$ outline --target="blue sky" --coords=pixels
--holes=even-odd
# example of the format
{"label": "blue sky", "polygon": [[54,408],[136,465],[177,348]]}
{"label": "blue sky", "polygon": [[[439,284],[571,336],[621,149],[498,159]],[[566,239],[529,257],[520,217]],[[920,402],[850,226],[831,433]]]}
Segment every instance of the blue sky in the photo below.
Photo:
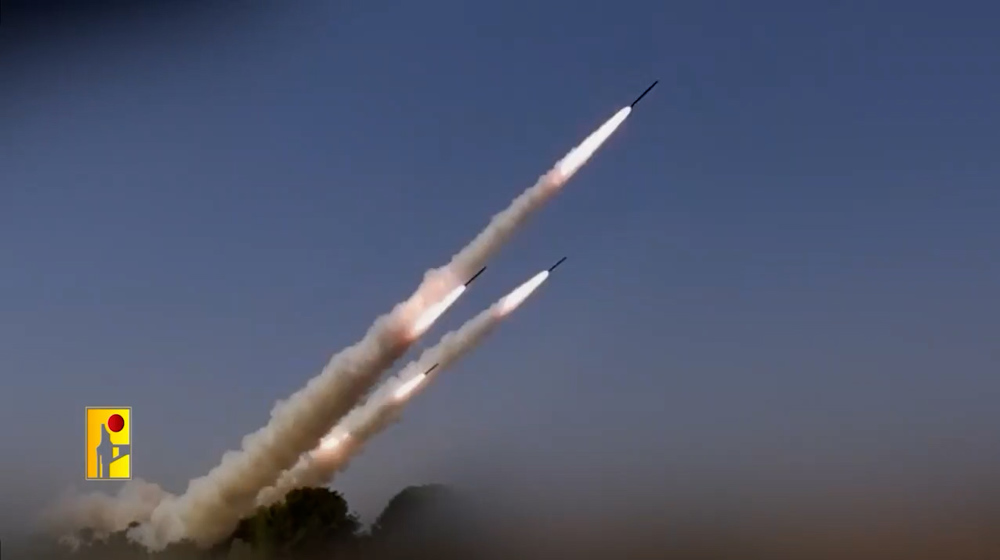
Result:
{"label": "blue sky", "polygon": [[430,344],[530,275],[566,254],[566,265],[479,350],[448,372],[334,484],[368,518],[404,485],[431,481],[545,486],[557,500],[582,488],[625,496],[655,488],[715,496],[941,488],[976,483],[999,466],[1000,202],[1000,134],[998,9],[986,3],[874,2],[554,2],[467,3],[450,0],[423,4],[302,2],[293,7],[226,10],[156,21],[122,20],[18,44],[0,69],[0,195],[0,367],[4,374],[0,437],[16,503],[40,502],[62,487],[83,484],[83,407],[122,403],[135,407],[135,475],[179,490],[266,421],[272,404],[305,384],[335,351],[359,339],[374,318],[411,293],[426,269],[444,262],[570,148],[655,79],[661,83],[589,165],[490,264],[490,270],[422,342]]}

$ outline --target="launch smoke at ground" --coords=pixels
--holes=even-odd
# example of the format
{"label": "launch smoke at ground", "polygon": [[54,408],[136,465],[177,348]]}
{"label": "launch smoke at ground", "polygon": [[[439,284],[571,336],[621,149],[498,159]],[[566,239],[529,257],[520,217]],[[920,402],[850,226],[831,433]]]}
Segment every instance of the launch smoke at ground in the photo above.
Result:
{"label": "launch smoke at ground", "polygon": [[[457,329],[445,335],[438,344],[424,351],[420,357],[407,365],[399,374],[385,383],[361,406],[354,410],[324,438],[319,447],[303,457],[293,468],[283,473],[275,486],[265,489],[258,497],[258,505],[268,505],[282,500],[287,493],[297,488],[322,485],[326,483],[356,455],[370,439],[397,421],[403,409],[414,396],[444,370],[452,365],[481,343],[505,317],[523,303],[548,277],[549,271],[542,271]],[[427,370],[436,364],[435,369]]]}
{"label": "launch smoke at ground", "polygon": [[267,425],[244,438],[240,451],[227,451],[219,465],[203,477],[192,480],[184,494],[164,499],[152,512],[148,522],[130,531],[129,536],[154,551],[170,543],[186,539],[207,547],[226,537],[242,517],[252,513],[260,490],[276,483],[280,474],[294,465],[301,455],[313,449],[325,434],[363,398],[380,377],[464,290],[462,283],[502,247],[531,214],[554,195],[558,190],[596,151],[629,114],[624,108],[571,151],[531,187],[514,200],[508,208],[494,217],[484,230],[443,267],[428,271],[414,294],[374,322],[362,340],[335,355],[323,371],[287,400],[276,404]]}
{"label": "launch smoke at ground", "polygon": [[156,484],[137,479],[126,482],[115,496],[94,492],[82,495],[70,495],[61,500],[53,510],[46,512],[45,516],[50,526],[57,535],[63,536],[71,534],[79,528],[84,527],[91,529],[95,535],[104,536],[113,532],[125,530],[131,522],[148,520],[153,510],[162,502],[171,496]]}

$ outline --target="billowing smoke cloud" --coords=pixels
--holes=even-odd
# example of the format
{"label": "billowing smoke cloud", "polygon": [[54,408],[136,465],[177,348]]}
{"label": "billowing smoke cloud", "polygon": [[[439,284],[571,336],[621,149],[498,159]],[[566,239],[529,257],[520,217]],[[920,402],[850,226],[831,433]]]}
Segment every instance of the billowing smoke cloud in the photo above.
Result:
{"label": "billowing smoke cloud", "polygon": [[387,314],[378,318],[361,341],[336,354],[322,372],[287,400],[277,403],[266,426],[244,438],[241,451],[227,451],[219,465],[203,477],[192,480],[183,496],[165,498],[151,513],[148,522],[130,531],[130,537],[155,551],[175,541],[189,539],[203,546],[209,546],[225,538],[243,517],[253,512],[259,491],[276,483],[280,474],[294,465],[301,455],[313,449],[325,434],[363,398],[379,378],[445,310],[440,302],[456,300],[464,280],[494,255],[528,217],[551,197],[595,152],[628,115],[627,108],[620,111],[569,153],[554,167],[492,219],[485,229],[443,267],[429,271],[415,293]]}
{"label": "billowing smoke cloud", "polygon": [[115,496],[96,492],[82,495],[69,493],[44,515],[47,525],[58,535],[69,535],[81,528],[88,528],[98,537],[106,536],[114,532],[125,530],[130,523],[148,521],[155,508],[162,502],[173,496],[157,485],[137,478],[125,483]]}
{"label": "billowing smoke cloud", "polygon": [[294,489],[325,484],[339,471],[346,468],[351,458],[357,454],[370,439],[398,421],[402,410],[412,398],[438,375],[480,344],[508,314],[518,307],[525,299],[547,279],[548,271],[540,273],[464,324],[460,328],[445,335],[438,344],[424,351],[419,358],[411,362],[398,374],[386,382],[361,406],[355,409],[325,437],[318,448],[305,456],[291,469],[283,473],[275,486],[263,490],[258,497],[258,505],[268,505],[277,502]]}

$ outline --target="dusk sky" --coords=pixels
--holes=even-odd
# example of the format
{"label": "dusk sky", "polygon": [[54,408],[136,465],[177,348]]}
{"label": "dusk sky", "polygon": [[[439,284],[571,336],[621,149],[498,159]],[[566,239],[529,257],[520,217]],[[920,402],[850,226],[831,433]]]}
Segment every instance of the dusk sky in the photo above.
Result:
{"label": "dusk sky", "polygon": [[405,485],[432,482],[543,489],[554,501],[662,492],[727,499],[743,496],[805,498],[817,492],[929,495],[984,483],[1000,469],[1000,169],[1000,9],[985,2],[528,2],[294,2],[280,8],[182,7],[171,13],[69,20],[55,32],[18,35],[4,15],[0,57],[0,450],[6,503],[33,507],[54,499],[62,489],[111,490],[84,480],[84,406],[133,406],[135,476],[180,492],[267,420],[272,406],[314,377],[334,352],[360,339],[374,319],[411,294],[427,269],[441,265],[566,152],[657,78],[661,81],[599,153],[489,264],[489,269],[411,353],[429,345],[561,255],[568,262],[483,345],[447,372],[332,483],[368,521]]}

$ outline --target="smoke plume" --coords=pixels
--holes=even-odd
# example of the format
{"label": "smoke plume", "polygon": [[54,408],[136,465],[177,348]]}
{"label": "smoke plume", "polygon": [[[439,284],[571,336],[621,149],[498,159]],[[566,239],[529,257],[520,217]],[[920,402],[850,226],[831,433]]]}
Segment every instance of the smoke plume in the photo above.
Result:
{"label": "smoke plume", "polygon": [[[398,420],[403,409],[417,392],[425,387],[439,374],[456,362],[481,343],[503,319],[527,298],[549,275],[544,271],[523,284],[490,307],[469,320],[458,329],[444,335],[438,344],[424,351],[419,358],[411,362],[398,374],[386,382],[361,406],[355,409],[323,439],[319,447],[309,454],[303,456],[295,466],[282,474],[275,486],[263,490],[258,497],[258,505],[270,505],[281,500],[294,489],[325,484],[339,471],[344,469],[370,439],[390,426]],[[432,371],[426,370],[436,365]]]}
{"label": "smoke plume", "polygon": [[[475,238],[453,257],[445,269],[454,271],[460,275],[468,275],[478,269],[508,241],[513,234],[533,213],[558,192],[560,188],[585,164],[611,135],[624,121],[630,113],[631,109],[625,106],[577,146],[572,149],[551,169],[540,177],[535,184],[513,200],[507,208],[493,217],[487,227]],[[427,274],[432,274],[438,271],[432,271]]]}
{"label": "smoke plume", "polygon": [[82,495],[71,493],[65,496],[52,508],[44,514],[47,525],[59,536],[68,536],[82,528],[90,529],[96,537],[103,537],[115,532],[125,530],[130,523],[148,521],[155,508],[162,502],[172,496],[158,485],[135,478],[125,483],[115,496],[96,492]]}
{"label": "smoke plume", "polygon": [[129,536],[152,550],[160,550],[170,543],[187,538],[205,547],[217,543],[231,532],[241,518],[253,512],[259,491],[276,483],[280,474],[294,465],[301,455],[314,448],[325,434],[363,398],[385,370],[389,368],[434,321],[425,319],[428,314],[438,317],[446,310],[439,304],[461,288],[464,280],[494,255],[528,217],[551,197],[593,154],[627,116],[627,108],[619,112],[570,152],[532,186],[514,200],[506,210],[494,216],[485,229],[443,267],[428,271],[415,293],[387,314],[379,317],[360,341],[335,355],[321,373],[288,399],[275,405],[267,425],[243,439],[241,451],[227,451],[219,465],[204,476],[191,481],[185,493],[178,497],[167,497],[155,507],[146,523],[130,531]]}

